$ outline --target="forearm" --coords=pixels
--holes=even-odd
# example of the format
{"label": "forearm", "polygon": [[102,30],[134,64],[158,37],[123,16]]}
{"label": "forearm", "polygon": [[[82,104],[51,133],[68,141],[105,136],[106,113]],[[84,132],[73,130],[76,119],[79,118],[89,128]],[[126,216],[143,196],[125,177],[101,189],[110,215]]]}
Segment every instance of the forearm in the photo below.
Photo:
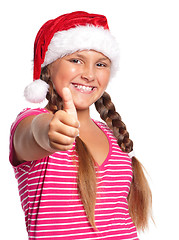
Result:
{"label": "forearm", "polygon": [[41,114],[37,116],[32,116],[28,117],[21,122],[17,128],[14,137],[14,146],[18,160],[23,161],[23,160],[28,161],[37,160],[47,156],[54,152],[50,147],[50,145],[48,148],[48,127],[53,115],[49,114]]}
{"label": "forearm", "polygon": [[79,122],[74,115],[61,110],[58,110],[54,115],[46,113],[35,116],[30,116],[25,119],[21,121],[15,132],[14,139],[14,145],[16,153],[18,160],[23,161],[23,160],[28,161],[40,159],[53,153],[57,151],[66,151],[72,148],[76,137],[79,133]]}
{"label": "forearm", "polygon": [[32,120],[31,127],[31,131],[34,139],[39,146],[43,149],[51,153],[52,152],[56,151],[50,147],[49,142],[48,131],[49,133],[49,125],[53,117],[53,115],[51,114],[41,114],[37,116]]}

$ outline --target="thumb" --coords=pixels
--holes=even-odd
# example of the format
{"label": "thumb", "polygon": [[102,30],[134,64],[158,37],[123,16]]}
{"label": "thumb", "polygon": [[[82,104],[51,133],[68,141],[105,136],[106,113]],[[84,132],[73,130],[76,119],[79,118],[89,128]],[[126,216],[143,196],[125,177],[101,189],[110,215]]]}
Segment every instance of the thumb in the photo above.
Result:
{"label": "thumb", "polygon": [[72,115],[76,118],[74,119],[77,119],[77,114],[75,106],[73,101],[71,92],[69,88],[65,87],[62,90],[62,96],[64,107],[64,111],[71,115]]}

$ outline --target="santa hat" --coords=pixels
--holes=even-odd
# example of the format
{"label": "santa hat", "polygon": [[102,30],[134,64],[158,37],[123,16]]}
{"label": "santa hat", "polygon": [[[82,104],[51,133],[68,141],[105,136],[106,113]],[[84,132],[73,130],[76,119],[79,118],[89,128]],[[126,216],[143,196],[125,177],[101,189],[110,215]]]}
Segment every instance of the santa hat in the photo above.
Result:
{"label": "santa hat", "polygon": [[86,12],[78,11],[74,12],[60,16],[56,19],[50,20],[43,25],[39,31],[36,37],[34,45],[34,57],[33,82],[25,88],[24,94],[26,99],[31,102],[35,103],[39,103],[43,101],[46,97],[48,90],[48,84],[42,80],[40,80],[41,68],[44,67],[58,59],[66,55],[71,54],[77,51],[88,50],[94,50],[102,53],[111,60],[111,75],[113,76],[117,70],[119,57],[118,45],[115,39],[110,33],[106,17],[102,15],[94,14],[90,14]]}

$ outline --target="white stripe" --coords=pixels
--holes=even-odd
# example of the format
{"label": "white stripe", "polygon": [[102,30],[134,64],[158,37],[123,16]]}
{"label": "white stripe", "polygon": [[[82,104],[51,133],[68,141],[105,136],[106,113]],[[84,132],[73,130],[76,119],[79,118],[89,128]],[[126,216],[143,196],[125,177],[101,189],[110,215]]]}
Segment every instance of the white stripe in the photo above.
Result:
{"label": "white stripe", "polygon": [[[110,235],[101,237],[97,237],[85,238],[85,240],[98,240],[105,239],[109,237],[115,237],[124,236],[125,234],[125,236],[134,234],[137,232],[135,231],[131,233],[121,234]],[[131,238],[129,239],[131,240],[133,240],[137,239],[138,240],[138,238],[139,237],[133,237],[135,238]],[[128,239],[124,238],[125,239],[120,239],[123,240],[130,240]],[[84,240],[84,238],[82,239],[77,239],[80,240]]]}
{"label": "white stripe", "polygon": [[[27,174],[27,172],[24,173],[17,178],[18,181],[20,181],[20,180],[23,176]],[[17,176],[19,173],[18,171],[18,173]],[[22,179],[22,181],[23,181],[23,180]]]}
{"label": "white stripe", "polygon": [[120,169],[115,170],[114,168],[114,170],[110,169],[105,169],[107,170],[102,170],[104,171],[100,170],[99,173],[103,173],[101,174],[108,172],[122,172],[126,171],[127,172],[131,172],[132,174],[132,170],[130,169],[122,169],[118,170]]}
{"label": "white stripe", "polygon": [[[85,218],[86,220],[86,215],[83,216],[79,215],[81,216],[76,215],[78,216],[58,217],[53,217],[49,215],[52,214],[48,212],[46,213],[38,213],[38,215],[41,215],[46,214],[50,216],[45,218],[40,218],[41,222],[43,220],[59,220],[57,219],[64,220],[72,220],[77,218],[78,219],[80,218],[81,219]],[[116,215],[116,216],[118,215],[123,216],[121,215],[126,216],[123,219],[127,216],[128,216],[128,213],[108,213],[104,214],[95,214],[95,217],[112,216]],[[37,214],[30,213],[28,214],[32,216],[35,215]],[[34,219],[31,218],[31,222],[34,221],[36,221],[36,218]],[[56,213],[51,213],[54,214]],[[64,215],[64,212],[63,213]]]}
{"label": "white stripe", "polygon": [[[65,231],[69,231],[78,230],[76,229],[81,230],[89,229],[89,227],[81,227],[79,228],[73,228],[61,229],[45,230],[34,230],[36,231],[32,230],[28,232],[38,232],[36,233],[45,232],[53,232],[51,231],[56,232]],[[116,224],[110,224],[102,226],[99,226],[100,228],[105,227],[120,226],[120,223]],[[116,231],[120,229],[118,228],[114,229],[106,230],[101,231],[103,230],[100,230],[100,234],[101,232],[102,234],[107,232]],[[121,232],[123,230],[126,230],[126,228],[122,228],[122,229],[120,227]],[[135,227],[132,227],[128,228],[128,230],[130,230],[134,228]],[[90,227],[92,231],[92,229],[94,228]]]}
{"label": "white stripe", "polygon": [[[59,155],[58,157],[53,156],[55,155],[51,155],[48,157],[56,160],[61,160],[65,162],[71,162],[69,163],[74,162],[73,156],[74,157],[78,158],[78,155],[76,154],[62,153],[64,152],[56,153],[58,152],[54,153]],[[60,155],[66,155],[67,156],[70,158],[72,159],[65,158],[64,160],[64,157],[60,158]],[[76,162],[76,159],[75,160]]]}
{"label": "white stripe", "polygon": [[[111,237],[122,236],[129,236],[137,232],[135,231],[134,231],[130,233],[110,235],[101,237],[102,236],[95,238],[97,237],[93,238],[95,237],[85,238],[86,239],[85,240],[90,239],[88,240],[96,239],[100,239],[104,238],[103,239]],[[56,235],[48,236],[36,237],[35,236],[32,238],[45,238],[47,237],[49,239],[50,238],[54,239],[52,238],[61,237],[67,237],[74,236],[74,234],[70,234],[66,235],[58,235],[54,236]],[[101,231],[100,232],[102,233],[116,231],[116,229],[113,230],[112,228],[111,230]],[[76,237],[82,235],[84,235],[84,233],[80,233],[76,234]],[[88,235],[93,234],[95,233],[87,232],[89,233],[85,233],[85,235]],[[132,239],[136,239],[138,238],[134,238]],[[84,240],[84,237],[83,239],[81,240]],[[130,240],[132,240],[131,238]]]}
{"label": "white stripe", "polygon": [[[21,195],[20,193],[20,197],[24,196],[26,193],[27,195],[26,199],[28,196],[28,190],[24,191]],[[23,200],[24,202],[24,199]]]}
{"label": "white stripe", "polygon": [[[60,208],[65,206],[63,205],[55,205],[57,206],[53,205],[45,205],[47,206],[30,207],[28,208],[32,210],[35,209],[40,209],[38,208],[42,209],[55,208]],[[111,206],[117,205],[122,203],[120,202],[106,202],[102,203],[98,202],[97,204],[96,202],[96,206],[105,205],[113,205]],[[68,208],[72,208],[79,207],[82,205],[76,205],[72,204],[74,205],[68,205]],[[128,205],[128,204],[124,202],[124,203],[121,204],[126,205],[127,208],[125,208],[127,211]],[[100,210],[98,209],[96,208],[96,210]],[[101,209],[103,209],[102,207]],[[105,210],[105,207],[104,208]]]}
{"label": "white stripe", "polygon": [[[76,185],[77,183],[73,181],[71,182],[54,182],[56,181],[50,182],[50,181],[45,184],[47,185],[53,184],[60,185],[64,185],[62,184],[68,185],[68,184],[72,185],[72,184]],[[43,184],[44,183],[42,180],[41,182],[33,183],[29,184],[29,186],[33,186]]]}
{"label": "white stripe", "polygon": [[[77,170],[60,170],[54,169],[50,169],[49,168],[50,172],[55,172],[59,173],[61,172],[64,173],[62,172],[73,173],[77,173]],[[44,170],[39,169],[41,170],[36,170],[32,172],[28,173],[30,174],[28,175],[35,174],[38,172],[43,172],[44,171],[45,172],[47,170],[43,169]]]}
{"label": "white stripe", "polygon": [[[118,196],[114,197],[116,196],[106,197],[100,197],[102,196],[96,198],[97,200],[99,199],[103,200],[108,199],[113,199],[111,200],[116,199],[125,198],[126,200],[126,197],[122,196]],[[59,194],[43,194],[44,197],[45,196],[50,196],[48,195],[53,196],[57,196],[55,195],[59,196],[57,195],[62,196],[78,196],[78,194],[72,194],[74,195],[70,194],[65,194],[67,195]],[[34,196],[29,196],[29,198],[39,197],[43,196],[41,195],[32,195]],[[70,199],[70,201],[79,201],[80,199],[80,198],[78,199]],[[69,199],[65,200],[61,200],[64,201],[68,201],[69,203]],[[41,202],[43,201],[41,200],[40,200]]]}
{"label": "white stripe", "polygon": [[[126,179],[127,180],[115,180],[115,183],[119,183],[126,182],[127,184],[127,182],[131,183],[131,181]],[[101,183],[106,183],[104,182],[109,183],[113,183],[113,180],[101,180]]]}
{"label": "white stripe", "polygon": [[119,178],[124,177],[128,177],[132,178],[133,177],[129,174],[125,174],[127,175],[107,175],[99,176],[99,178],[103,178],[108,177],[114,178],[119,177]]}
{"label": "white stripe", "polygon": [[[39,215],[48,214],[65,214],[63,213],[67,214],[70,213],[68,214],[73,213],[84,213],[84,209],[80,210],[73,210],[73,209],[70,211],[63,211],[49,212],[51,211],[43,212],[38,212]],[[104,207],[103,209],[103,207],[101,208],[96,209],[96,211],[107,211],[116,209],[119,210],[123,210],[127,211],[127,208],[125,207],[114,207],[108,208]],[[49,207],[45,207],[48,208],[60,208],[64,206],[47,206]],[[35,215],[38,213],[28,213],[31,215]],[[122,214],[118,212],[114,213],[110,213],[113,214]],[[34,208],[28,208],[31,209],[38,209],[38,207]],[[100,216],[97,214],[95,214],[95,216]],[[43,207],[39,207],[40,209]],[[105,216],[107,215],[105,214],[104,214]]]}
{"label": "white stripe", "polygon": [[[30,223],[29,222],[28,226],[37,226],[41,227],[48,226],[56,226],[71,225],[86,224],[90,223],[86,220],[86,221],[75,222],[71,222],[67,224],[68,223],[55,223],[37,224],[39,225]],[[109,219],[105,219],[95,220],[95,223],[108,222],[112,220],[111,218]],[[130,217],[126,218],[127,217],[123,218],[118,218],[114,219],[117,221],[120,220],[120,221],[125,219],[125,221],[131,220],[131,218]],[[122,226],[123,225],[129,225],[133,223],[132,221],[130,222],[118,223]]]}
{"label": "white stripe", "polygon": [[28,184],[24,185],[20,190],[19,188],[19,192],[22,192],[20,191],[28,186]]}
{"label": "white stripe", "polygon": [[112,161],[117,162],[126,162],[127,164],[127,162],[131,164],[131,160],[127,159],[120,159],[122,158],[117,159],[118,155],[113,155],[115,154],[112,155],[110,156],[114,158],[110,158],[109,162],[114,162]]}
{"label": "white stripe", "polygon": [[123,163],[119,164],[113,164],[109,163],[104,166],[106,167],[113,167],[111,168],[119,167],[129,167],[127,168],[131,167],[131,164],[121,164]]}
{"label": "white stripe", "polygon": [[[96,187],[99,189],[103,189],[110,188],[108,189],[116,188],[114,189],[119,188],[131,188],[127,185],[119,186],[121,185],[116,186],[112,186],[108,185],[110,186],[100,186]],[[108,193],[108,191],[105,192]]]}
{"label": "white stripe", "polygon": [[[71,196],[71,197],[75,196],[79,196],[78,192],[77,194],[75,193],[67,193],[61,192],[63,193],[50,193],[46,194],[42,193],[41,195],[35,195],[37,194],[33,195],[34,196],[42,196],[40,197],[45,196]],[[108,194],[106,195],[111,194],[118,194],[127,193],[128,195],[128,191],[119,191],[115,190],[117,191],[106,191],[108,192],[100,191],[102,192],[98,191],[97,194]],[[57,188],[40,188],[37,190],[38,189],[30,190],[29,191],[30,192],[34,192],[35,190],[35,192],[39,191],[41,192],[43,190],[56,190],[54,189],[61,191],[61,190],[64,191],[64,189],[60,188],[61,189]],[[22,194],[19,196],[23,196],[24,194],[28,192],[28,189],[27,191],[26,191]],[[65,189],[65,191],[74,190],[72,189],[68,188],[70,189]],[[28,196],[31,197],[32,197],[32,196]]]}
{"label": "white stripe", "polygon": [[21,202],[22,205],[24,201],[25,203],[25,200],[27,200],[29,196],[25,197]]}
{"label": "white stripe", "polygon": [[[74,187],[67,187],[66,190],[76,190],[76,188],[77,182],[59,182],[61,183],[57,182],[53,182],[46,184],[47,186],[50,185],[50,187],[40,187],[38,186],[44,183],[42,182],[37,182],[39,183],[30,184],[29,186],[35,186],[37,185],[38,187],[38,189],[36,188],[29,190],[29,192],[33,191],[42,190],[42,188],[45,190],[49,189],[52,190],[64,190],[64,187],[62,187],[63,184],[69,185],[67,184],[72,185],[73,183]],[[106,189],[106,188],[110,189],[115,188],[113,189],[120,188],[127,188],[125,187],[129,188],[129,186],[127,185],[119,185],[121,184],[114,186],[109,185],[105,185],[103,186],[102,183],[104,182],[98,182],[97,184],[97,188],[100,189]],[[58,187],[51,187],[51,184],[56,185],[54,184],[59,185],[61,186]],[[29,185],[27,183],[24,187],[28,186]],[[121,183],[121,181],[117,181],[115,182]],[[111,183],[114,181],[109,181],[109,183]],[[102,186],[100,186],[101,184]]]}
{"label": "white stripe", "polygon": [[[118,187],[130,187],[127,185],[120,185],[112,186],[108,185],[100,186],[98,185],[102,185],[104,183],[113,183],[113,181],[111,180],[101,180],[100,182],[99,178],[97,184],[101,189],[101,187],[105,188],[112,187],[110,188],[115,187],[113,188]],[[69,182],[71,181],[66,182],[60,181],[62,182],[50,181],[46,183],[47,186],[53,184],[62,186],[60,185],[76,185],[77,183],[78,182],[74,181]],[[131,183],[131,181],[129,180],[116,180],[115,183],[120,183],[118,184],[123,183]],[[40,181],[35,183],[31,183],[30,182],[29,187],[33,186],[37,186],[35,185],[40,186],[38,185],[45,183],[42,181]]]}

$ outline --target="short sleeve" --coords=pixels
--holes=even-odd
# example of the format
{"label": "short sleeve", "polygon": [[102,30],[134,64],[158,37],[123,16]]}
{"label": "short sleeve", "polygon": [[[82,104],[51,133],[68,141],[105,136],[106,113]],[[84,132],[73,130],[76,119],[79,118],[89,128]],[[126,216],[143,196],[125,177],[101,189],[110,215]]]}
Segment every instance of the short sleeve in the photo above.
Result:
{"label": "short sleeve", "polygon": [[10,132],[10,136],[9,153],[9,158],[10,162],[14,167],[18,165],[19,164],[16,159],[15,152],[13,144],[13,139],[15,131],[19,123],[25,118],[32,115],[38,115],[44,113],[49,113],[46,109],[42,108],[33,109],[27,108],[25,109],[20,113],[18,115],[16,119],[11,126]]}

